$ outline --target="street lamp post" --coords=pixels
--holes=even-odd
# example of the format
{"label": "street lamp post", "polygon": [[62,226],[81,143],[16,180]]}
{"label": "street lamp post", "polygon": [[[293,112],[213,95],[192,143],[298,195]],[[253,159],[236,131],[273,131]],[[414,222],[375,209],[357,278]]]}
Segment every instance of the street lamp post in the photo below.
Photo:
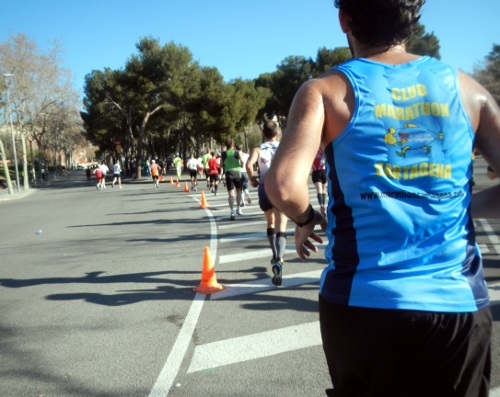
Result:
{"label": "street lamp post", "polygon": [[[16,183],[18,194],[20,191],[19,170],[18,169],[17,155],[15,139],[13,124],[12,117],[12,111],[11,106],[9,101],[9,97],[10,93],[9,85],[7,82],[7,103],[9,110],[9,115],[11,131],[12,140],[15,166],[16,182]],[[14,77],[14,75],[12,74],[3,74],[6,79],[6,83],[8,77]]]}

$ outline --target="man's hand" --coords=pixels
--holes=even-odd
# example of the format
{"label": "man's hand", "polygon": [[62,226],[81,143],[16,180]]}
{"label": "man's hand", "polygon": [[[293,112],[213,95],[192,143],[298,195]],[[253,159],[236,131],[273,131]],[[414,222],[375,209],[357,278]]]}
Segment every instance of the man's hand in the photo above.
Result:
{"label": "man's hand", "polygon": [[315,241],[320,244],[323,243],[323,239],[319,235],[314,232],[315,225],[320,224],[323,230],[327,229],[326,228],[326,221],[322,214],[314,210],[315,214],[314,221],[308,224],[301,227],[296,226],[294,235],[295,241],[296,251],[299,257],[303,260],[310,256],[310,250],[316,253],[318,252],[318,249],[313,243],[310,239]]}

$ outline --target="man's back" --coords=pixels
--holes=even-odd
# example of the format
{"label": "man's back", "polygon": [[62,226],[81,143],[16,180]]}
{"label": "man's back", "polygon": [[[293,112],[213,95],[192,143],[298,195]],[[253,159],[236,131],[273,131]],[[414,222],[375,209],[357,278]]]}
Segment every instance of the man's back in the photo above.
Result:
{"label": "man's back", "polygon": [[202,156],[201,160],[205,169],[208,169],[208,162],[212,156],[211,155],[210,153],[207,153]]}
{"label": "man's back", "polygon": [[[491,313],[488,304],[480,253],[476,245],[472,217],[500,217],[497,186],[472,195],[469,186],[473,143],[494,169],[500,170],[500,110],[485,89],[463,74],[457,74],[440,62],[405,53],[405,44],[417,25],[424,0],[335,0],[340,24],[355,59],[320,77],[305,83],[297,92],[289,113],[287,128],[265,182],[266,192],[273,204],[296,222],[295,243],[298,256],[304,260],[311,251],[318,252],[312,241],[321,243],[322,239],[314,230],[316,223],[325,227],[330,238],[325,252],[329,265],[321,277],[319,307],[323,347],[334,386],[326,395],[454,395],[464,397],[487,397],[490,366]],[[328,222],[311,206],[308,194],[303,193],[318,146],[325,151],[329,183]],[[426,379],[419,389],[420,379]]]}
{"label": "man's back", "polygon": [[[488,302],[481,267],[476,264],[480,259],[472,243],[469,248],[469,234],[474,233],[470,217],[461,211],[470,203],[469,184],[471,173],[470,157],[474,134],[459,98],[456,74],[446,65],[432,58],[423,57],[396,67],[363,59],[354,59],[336,68],[347,77],[354,93],[354,111],[349,124],[325,149],[330,178],[335,183],[329,211],[332,220],[327,227],[330,242],[324,252],[329,262],[344,269],[344,276],[351,280],[349,289],[337,290],[336,283],[326,280],[320,288],[324,296],[335,296],[335,301],[356,306],[443,311],[466,311],[484,307]],[[445,297],[442,292],[442,276],[455,285]]]}
{"label": "man's back", "polygon": [[241,170],[241,166],[239,160],[239,152],[234,150],[235,149],[230,149],[225,152],[222,153],[223,165],[224,170],[225,172],[232,171],[239,171]]}

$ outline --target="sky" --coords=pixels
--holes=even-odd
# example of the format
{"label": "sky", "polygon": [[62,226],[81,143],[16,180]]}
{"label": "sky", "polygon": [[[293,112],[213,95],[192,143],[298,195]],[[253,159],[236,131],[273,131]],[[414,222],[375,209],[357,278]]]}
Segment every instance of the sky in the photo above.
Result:
{"label": "sky", "polygon": [[[172,41],[189,49],[194,58],[201,66],[216,67],[227,82],[236,78],[253,79],[264,73],[275,71],[280,62],[289,56],[302,56],[316,58],[317,50],[323,47],[331,49],[348,45],[338,25],[337,11],[332,0],[175,0],[0,0],[0,42],[8,41],[10,35],[22,33],[32,40],[43,50],[48,48],[52,40],[57,39],[65,49],[63,66],[72,71],[76,90],[82,90],[85,75],[95,70],[123,68],[130,55],[137,53],[136,45],[141,38],[149,36],[159,40],[162,45]],[[500,44],[500,0],[427,0],[422,10],[421,22],[428,33],[433,32],[439,40],[441,59],[457,69],[470,73],[491,50],[494,44]]]}

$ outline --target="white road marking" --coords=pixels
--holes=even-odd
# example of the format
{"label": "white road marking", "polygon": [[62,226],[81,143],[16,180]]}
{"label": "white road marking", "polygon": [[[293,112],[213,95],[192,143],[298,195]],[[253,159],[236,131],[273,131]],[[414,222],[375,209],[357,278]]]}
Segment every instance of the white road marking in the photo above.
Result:
{"label": "white road marking", "polygon": [[321,345],[321,340],[319,322],[317,321],[310,323],[302,324],[246,336],[234,338],[202,345],[196,347],[194,353],[188,372],[189,373],[195,372],[259,358],[267,357],[286,352]]}
{"label": "white road marking", "polygon": [[[267,239],[267,232],[258,232],[260,233],[255,233],[236,235],[233,236],[228,238],[221,238],[219,241],[220,244],[233,242],[237,241],[239,242],[244,240],[257,239]],[[292,236],[294,232],[295,229],[288,229],[290,230],[286,230],[286,232],[288,236]]]}
{"label": "white road marking", "polygon": [[500,397],[500,387],[498,387],[492,390],[490,390],[489,397]]}
{"label": "white road marking", "polygon": [[500,258],[500,239],[496,235],[494,231],[487,221],[487,220],[483,219],[479,219],[479,223],[480,222],[483,229],[486,233],[493,247],[493,248]]}
{"label": "white road marking", "polygon": [[[225,263],[229,263],[246,260],[267,257],[271,258],[271,253],[270,248],[267,248],[263,250],[253,250],[237,254],[223,255],[219,257],[219,264]],[[285,255],[289,255],[295,253],[295,246],[287,246],[286,248]],[[325,243],[320,245],[316,245],[320,251],[326,247]],[[317,254],[312,253],[312,255],[317,255],[322,253],[320,252]]]}
{"label": "white road marking", "polygon": [[205,295],[196,293],[195,297],[175,342],[163,368],[159,375],[155,384],[150,392],[149,397],[166,397],[176,377],[189,345],[205,300]]}
{"label": "white road marking", "polygon": [[[232,284],[226,284],[224,290],[210,296],[210,300],[220,300],[232,297],[246,294],[250,294],[272,290],[276,290],[278,288],[273,285],[270,278],[255,280],[242,283]],[[283,278],[282,288],[290,287],[314,283],[318,283],[321,275],[322,269],[308,272],[298,273],[291,275],[285,275]]]}
{"label": "white road marking", "polygon": [[[321,345],[321,340],[318,321],[310,323],[302,324],[270,331],[204,344],[196,347],[188,371],[190,373],[275,355],[282,353]],[[225,290],[211,296],[211,299],[222,299],[237,295],[273,289],[263,279],[237,285],[227,285]],[[284,286],[286,279],[294,285],[299,285],[300,278],[309,282],[319,281],[321,270],[294,275],[284,279]],[[490,296],[497,295],[500,300],[500,283],[489,287]],[[489,397],[500,397],[500,387],[490,391]]]}
{"label": "white road marking", "polygon": [[[148,397],[167,397],[184,358],[187,350],[192,340],[192,337],[206,297],[204,294],[196,293],[187,315],[183,323],[182,327],[163,367]],[[211,228],[210,252],[214,263],[217,253],[217,227],[213,216],[209,209],[204,209],[210,220]]]}
{"label": "white road marking", "polygon": [[[244,215],[236,215],[236,221],[241,221],[242,218],[245,218],[245,216],[257,216],[261,215],[264,216],[263,212],[261,210],[254,212],[246,213],[242,208],[243,214]],[[227,209],[227,215],[226,213],[223,215],[218,215],[217,213],[217,220],[229,220],[229,206]],[[235,210],[236,212],[236,207]]]}
{"label": "white road marking", "polygon": [[494,284],[488,285],[488,290],[490,302],[490,305],[495,305],[500,304],[500,283],[498,283]]}
{"label": "white road marking", "polygon": [[245,222],[242,226],[242,223],[240,222],[234,222],[218,226],[220,227],[218,228],[222,230],[226,229],[239,228],[246,227],[252,225],[262,224],[266,224],[266,220],[261,220],[257,221]]}
{"label": "white road marking", "polygon": [[487,245],[485,244],[478,244],[478,247],[482,255],[483,254],[489,253],[489,249]]}

